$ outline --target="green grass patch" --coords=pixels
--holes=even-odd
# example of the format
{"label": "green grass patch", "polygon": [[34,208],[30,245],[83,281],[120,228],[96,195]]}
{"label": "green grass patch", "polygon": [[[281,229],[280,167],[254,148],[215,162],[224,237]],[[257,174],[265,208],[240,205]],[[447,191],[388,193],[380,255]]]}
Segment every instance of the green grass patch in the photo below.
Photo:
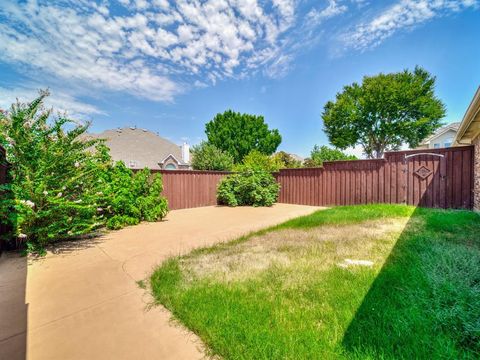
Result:
{"label": "green grass patch", "polygon": [[[355,359],[380,358],[480,358],[480,216],[472,212],[423,209],[397,205],[368,205],[339,207],[317,212],[221,245],[195,251],[188,255],[167,260],[151,276],[151,285],[156,300],[168,308],[176,318],[199,336],[204,341],[210,353],[228,359],[310,359],[351,358]],[[345,259],[373,261],[373,266],[345,265]]]}

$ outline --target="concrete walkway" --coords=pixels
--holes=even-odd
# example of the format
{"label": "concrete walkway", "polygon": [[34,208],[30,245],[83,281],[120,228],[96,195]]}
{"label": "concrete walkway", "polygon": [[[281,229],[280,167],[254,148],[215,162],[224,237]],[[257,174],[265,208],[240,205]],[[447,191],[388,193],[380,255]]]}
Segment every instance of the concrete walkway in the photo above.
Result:
{"label": "concrete walkway", "polygon": [[172,211],[164,222],[147,223],[110,233],[102,238],[85,241],[65,243],[41,260],[29,260],[12,255],[3,255],[0,259],[0,359],[160,359],[197,359],[203,357],[201,343],[195,336],[179,326],[171,323],[169,313],[161,307],[148,307],[152,300],[149,294],[136,284],[137,280],[145,279],[157,265],[167,257],[187,252],[193,248],[228,240],[258,229],[279,223],[294,217],[311,213],[318,208],[306,206],[278,204],[271,208],[241,208],[209,207]]}

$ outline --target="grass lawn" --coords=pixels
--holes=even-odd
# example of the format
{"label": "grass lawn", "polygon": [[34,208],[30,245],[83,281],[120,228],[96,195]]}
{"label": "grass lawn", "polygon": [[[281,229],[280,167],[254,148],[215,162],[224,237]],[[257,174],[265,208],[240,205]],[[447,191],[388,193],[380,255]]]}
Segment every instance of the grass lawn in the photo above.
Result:
{"label": "grass lawn", "polygon": [[188,255],[171,259],[163,263],[150,278],[155,299],[169,309],[178,320],[198,335],[207,346],[210,353],[228,359],[315,359],[348,358],[360,359],[397,358],[451,359],[480,357],[480,216],[472,212],[420,209],[399,205],[370,205],[339,207],[314,213],[228,243],[194,251]]}

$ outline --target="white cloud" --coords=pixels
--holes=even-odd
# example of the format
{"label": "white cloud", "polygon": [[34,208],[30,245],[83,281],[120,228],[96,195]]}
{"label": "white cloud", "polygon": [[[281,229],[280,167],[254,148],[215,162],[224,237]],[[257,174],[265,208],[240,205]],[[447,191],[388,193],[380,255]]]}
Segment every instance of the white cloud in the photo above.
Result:
{"label": "white cloud", "polygon": [[280,50],[296,20],[296,0],[272,0],[268,2],[253,0],[179,0],[174,2],[165,0],[120,0],[126,11],[119,15],[118,9],[111,8],[108,3],[82,0],[60,0],[56,2],[45,0],[28,0],[24,3],[7,3],[0,8],[0,45],[1,61],[10,63],[17,67],[22,66],[32,78],[41,76],[102,90],[124,92],[156,101],[172,101],[175,96],[189,89],[196,80],[213,84],[220,79],[227,77],[244,76],[246,67],[252,72],[260,68],[271,67],[268,74],[283,74],[291,56],[283,54]]}
{"label": "white cloud", "polygon": [[[70,116],[82,119],[88,118],[92,115],[99,114],[105,115],[107,114],[94,106],[78,100],[73,96],[63,91],[50,91],[51,95],[46,98],[45,105],[46,108],[53,108],[55,112],[66,113]],[[38,89],[30,87],[15,87],[11,88],[7,87],[0,87],[0,109],[8,110],[17,100],[24,103],[33,101],[39,94]]]}
{"label": "white cloud", "polygon": [[341,14],[347,11],[347,6],[339,3],[341,2],[337,0],[328,0],[328,6],[320,10],[318,9],[313,9],[309,11],[306,17],[308,25],[317,25],[325,20]]}
{"label": "white cloud", "polygon": [[410,29],[431,19],[478,6],[478,0],[403,0],[388,8],[367,22],[360,23],[351,31],[343,35],[342,38],[347,47],[362,50],[374,47],[378,45],[398,31],[405,29]]}
{"label": "white cloud", "polygon": [[285,76],[290,71],[292,64],[293,60],[293,56],[290,54],[281,54],[265,69],[265,73],[268,77],[273,78],[280,78]]}

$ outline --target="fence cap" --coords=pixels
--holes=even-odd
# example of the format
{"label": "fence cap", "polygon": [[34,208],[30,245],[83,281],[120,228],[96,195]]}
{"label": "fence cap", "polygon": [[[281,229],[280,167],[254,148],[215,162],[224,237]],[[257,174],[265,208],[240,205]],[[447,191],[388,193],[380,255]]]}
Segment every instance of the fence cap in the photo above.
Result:
{"label": "fence cap", "polygon": [[455,146],[446,148],[426,149],[413,149],[397,151],[393,151],[385,152],[385,157],[390,156],[401,155],[406,154],[406,155],[418,153],[430,153],[441,154],[447,152],[460,151],[462,150],[473,149],[474,145],[467,145],[465,146]]}
{"label": "fence cap", "polygon": [[172,174],[223,174],[227,175],[233,173],[229,171],[224,171],[204,170],[167,170],[163,169],[159,170],[155,169],[150,169],[151,173]]}

